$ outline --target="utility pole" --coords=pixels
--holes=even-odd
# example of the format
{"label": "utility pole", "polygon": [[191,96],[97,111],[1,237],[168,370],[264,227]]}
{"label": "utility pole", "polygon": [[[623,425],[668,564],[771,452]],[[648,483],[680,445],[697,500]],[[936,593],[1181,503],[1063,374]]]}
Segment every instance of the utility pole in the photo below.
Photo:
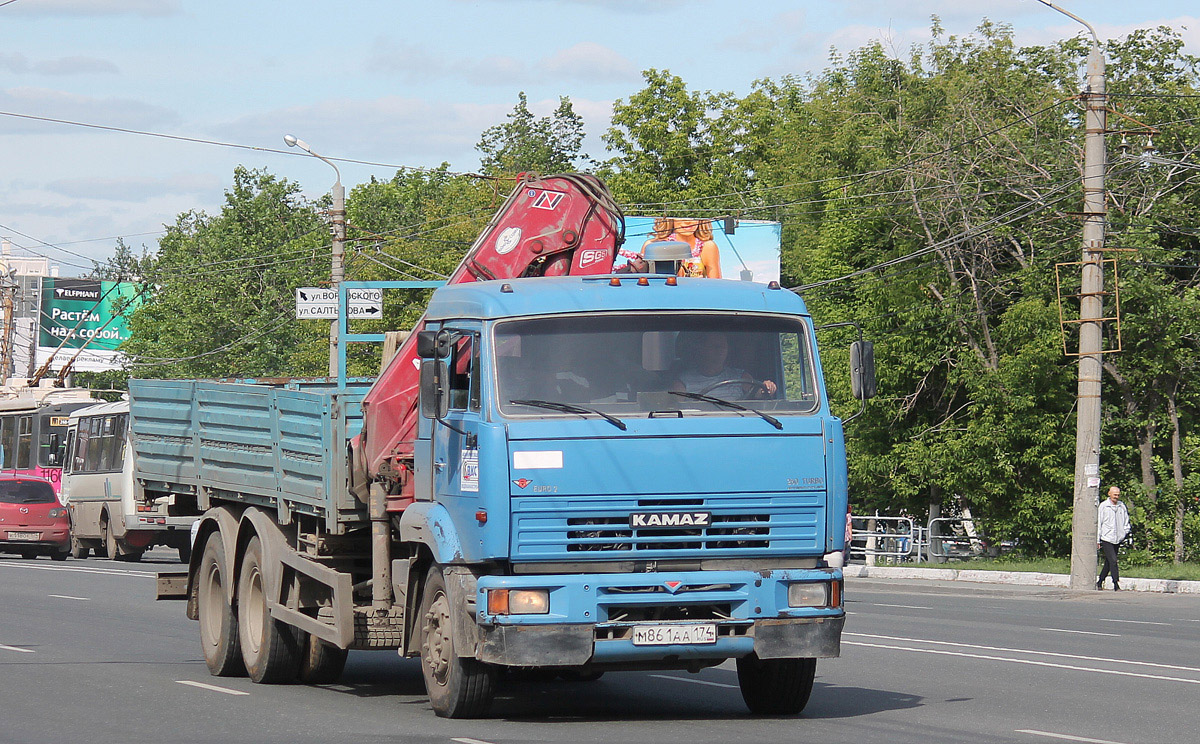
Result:
{"label": "utility pole", "polygon": [[14,339],[14,298],[17,286],[14,276],[5,264],[2,280],[4,285],[0,289],[3,293],[3,328],[2,349],[0,353],[0,385],[7,384],[10,370],[13,361]]}
{"label": "utility pole", "polygon": [[1099,472],[1104,294],[1103,261],[1107,210],[1105,185],[1106,155],[1105,139],[1107,106],[1105,61],[1100,40],[1094,28],[1080,18],[1045,0],[1039,1],[1086,26],[1094,40],[1088,59],[1086,88],[1081,96],[1085,103],[1085,138],[1083,182],[1084,202],[1078,360],[1076,452],[1073,497],[1072,543],[1070,589],[1093,590],[1097,577],[1097,512],[1100,481]]}
{"label": "utility pole", "polygon": [[[285,144],[291,147],[297,147],[329,165],[335,170],[336,180],[332,188],[332,208],[331,212],[332,244],[331,287],[336,294],[344,278],[344,247],[346,236],[345,192],[340,177],[340,171],[334,163],[312,150],[308,144],[289,134],[284,136]],[[329,348],[329,360],[328,371],[329,377],[334,378],[338,375],[339,319],[335,317],[331,322]]]}

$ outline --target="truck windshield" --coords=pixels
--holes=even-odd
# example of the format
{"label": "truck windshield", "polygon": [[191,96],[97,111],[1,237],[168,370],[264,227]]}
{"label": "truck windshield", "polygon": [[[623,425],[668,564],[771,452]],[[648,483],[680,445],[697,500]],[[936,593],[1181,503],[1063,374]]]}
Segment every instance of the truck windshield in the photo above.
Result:
{"label": "truck windshield", "polygon": [[797,317],[714,313],[641,313],[637,314],[561,316],[510,321],[496,325],[494,340],[500,408],[505,415],[546,415],[546,411],[513,402],[534,400],[588,407],[616,416],[678,411],[746,415],[738,409],[702,399],[706,397],[738,402],[747,408],[775,413],[810,413],[817,409],[818,391],[806,323]]}

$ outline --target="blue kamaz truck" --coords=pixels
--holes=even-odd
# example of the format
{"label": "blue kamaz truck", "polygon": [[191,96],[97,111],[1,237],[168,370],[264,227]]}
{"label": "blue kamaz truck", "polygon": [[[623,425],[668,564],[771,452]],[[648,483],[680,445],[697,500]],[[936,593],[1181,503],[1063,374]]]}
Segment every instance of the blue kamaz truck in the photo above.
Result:
{"label": "blue kamaz truck", "polygon": [[[701,669],[734,659],[745,703],[757,713],[798,713],[809,699],[818,658],[838,657],[844,619],[842,577],[847,476],[841,420],[831,413],[811,320],[799,296],[776,284],[628,274],[481,281],[436,289],[418,338],[419,414],[406,499],[355,481],[347,445],[362,429],[361,403],[371,381],[131,381],[131,415],[137,479],[144,500],[173,496],[174,509],[201,512],[188,575],[160,577],[160,597],[187,598],[189,617],[198,620],[207,664],[214,675],[248,674],[258,682],[328,682],[340,674],[348,649],[389,649],[420,660],[434,711],[449,717],[483,716],[506,670],[538,668],[585,680],[612,670]],[[868,363],[858,364],[855,381],[874,380]]]}

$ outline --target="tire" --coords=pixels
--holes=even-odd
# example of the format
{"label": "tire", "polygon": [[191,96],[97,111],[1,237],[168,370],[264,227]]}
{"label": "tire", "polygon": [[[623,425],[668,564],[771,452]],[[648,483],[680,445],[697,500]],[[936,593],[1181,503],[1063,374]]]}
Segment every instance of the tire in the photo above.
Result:
{"label": "tire", "polygon": [[190,543],[186,543],[177,547],[178,558],[180,563],[185,564],[190,563],[192,552],[192,548]]}
{"label": "tire", "polygon": [[246,670],[252,681],[265,684],[275,684],[293,681],[297,678],[301,661],[300,640],[296,629],[271,617],[268,609],[261,542],[257,536],[250,539],[244,551],[238,585],[237,600],[241,654]]}
{"label": "tire", "polygon": [[65,561],[70,554],[71,554],[69,550],[65,550],[63,551],[57,551],[50,554],[51,559],[54,561]]}
{"label": "tire", "polygon": [[340,648],[307,633],[302,633],[303,640],[298,680],[305,684],[334,684],[340,678],[348,657],[348,650]]}
{"label": "tire", "polygon": [[776,659],[762,660],[753,654],[737,660],[737,671],[742,697],[751,712],[760,715],[797,715],[804,709],[811,694],[816,668],[816,659]]}
{"label": "tire", "polygon": [[474,718],[484,714],[495,696],[496,669],[473,659],[461,658],[456,654],[452,617],[453,611],[440,567],[434,564],[429,570],[423,590],[418,617],[421,627],[421,659],[422,673],[433,710],[438,716],[448,718]]}
{"label": "tire", "polygon": [[109,522],[107,520],[102,523],[102,532],[106,555],[109,560],[119,560],[120,556],[119,545],[115,534],[112,530]]}
{"label": "tire", "polygon": [[71,537],[70,552],[71,556],[76,559],[83,559],[87,558],[92,549],[82,544],[82,542],[72,533]]}
{"label": "tire", "polygon": [[145,552],[143,549],[131,549],[121,556],[121,560],[132,562],[140,562]]}
{"label": "tire", "polygon": [[232,605],[226,601],[225,592],[226,583],[232,579],[232,574],[227,570],[223,540],[219,532],[213,532],[206,541],[196,576],[198,605],[197,607],[201,640],[206,664],[211,674],[220,677],[245,676],[245,670],[242,660],[239,642],[238,620]]}

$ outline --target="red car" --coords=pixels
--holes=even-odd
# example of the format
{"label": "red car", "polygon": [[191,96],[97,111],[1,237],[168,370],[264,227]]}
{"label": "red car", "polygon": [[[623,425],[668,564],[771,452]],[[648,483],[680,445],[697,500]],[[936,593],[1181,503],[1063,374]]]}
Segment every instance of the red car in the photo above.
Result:
{"label": "red car", "polygon": [[70,551],[70,530],[67,509],[60,504],[50,481],[40,478],[21,475],[0,475],[0,553],[15,553],[30,559],[43,553],[55,560],[65,560]]}

